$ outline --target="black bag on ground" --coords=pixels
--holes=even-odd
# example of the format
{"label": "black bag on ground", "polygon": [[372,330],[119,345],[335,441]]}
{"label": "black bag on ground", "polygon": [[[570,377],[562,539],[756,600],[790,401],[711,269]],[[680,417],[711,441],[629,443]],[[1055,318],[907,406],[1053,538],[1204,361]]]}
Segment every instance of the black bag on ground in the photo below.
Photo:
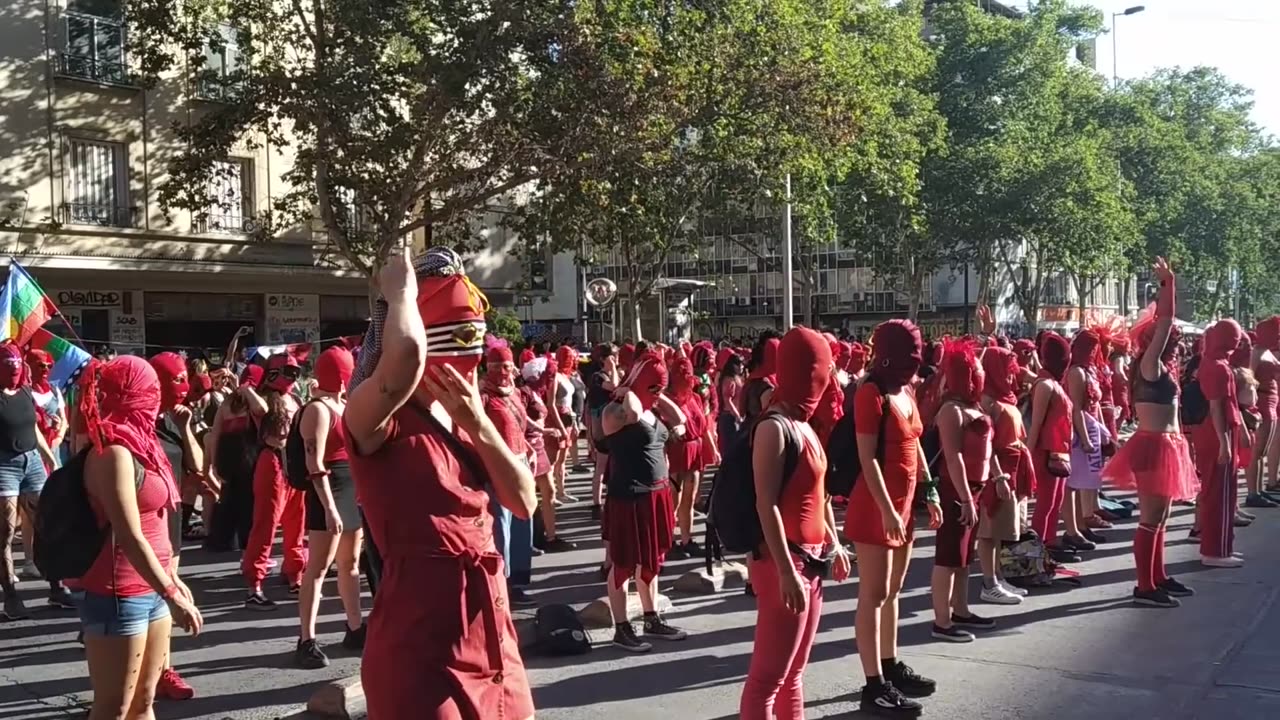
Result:
{"label": "black bag on ground", "polygon": [[[37,567],[48,582],[81,578],[97,559],[111,531],[109,525],[100,527],[90,504],[84,477],[86,458],[91,449],[84,449],[49,476],[41,493],[34,524],[34,539],[33,556]],[[141,486],[143,475],[141,466],[134,460],[136,488]]]}
{"label": "black bag on ground", "polygon": [[309,477],[309,472],[306,461],[306,455],[305,442],[301,434],[301,421],[307,407],[320,401],[316,399],[308,402],[293,417],[285,446],[285,476],[290,486],[300,490],[310,490],[313,486]]}
{"label": "black bag on ground", "polygon": [[[828,463],[825,481],[826,492],[831,496],[849,497],[862,470],[856,435],[855,413],[851,404],[850,411],[846,412],[836,423],[827,440],[825,451]],[[882,412],[880,426],[878,431],[877,458],[881,455],[883,448],[885,425],[888,407]],[[856,394],[865,382],[875,382],[868,378],[861,381],[854,387],[851,394]],[[885,394],[882,388],[878,388],[883,399]]]}
{"label": "black bag on ground", "polygon": [[[757,512],[752,453],[752,437],[759,422],[779,414],[775,412],[765,412],[728,451],[722,460],[713,483],[709,504],[708,527],[713,528],[723,550],[735,554],[754,552],[764,539]],[[800,442],[790,422],[783,422],[784,438],[783,488],[798,463]]]}
{"label": "black bag on ground", "polygon": [[563,604],[551,604],[538,608],[535,617],[535,649],[542,654],[553,656],[566,656],[586,654],[593,649],[587,633],[576,613],[570,606]]}

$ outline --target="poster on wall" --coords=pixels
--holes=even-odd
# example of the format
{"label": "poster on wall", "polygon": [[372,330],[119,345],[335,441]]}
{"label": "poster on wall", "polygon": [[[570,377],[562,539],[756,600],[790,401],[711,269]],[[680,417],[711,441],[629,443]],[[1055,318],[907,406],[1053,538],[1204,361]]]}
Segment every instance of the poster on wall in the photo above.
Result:
{"label": "poster on wall", "polygon": [[265,298],[266,344],[314,343],[320,341],[319,296],[311,294],[267,294]]}

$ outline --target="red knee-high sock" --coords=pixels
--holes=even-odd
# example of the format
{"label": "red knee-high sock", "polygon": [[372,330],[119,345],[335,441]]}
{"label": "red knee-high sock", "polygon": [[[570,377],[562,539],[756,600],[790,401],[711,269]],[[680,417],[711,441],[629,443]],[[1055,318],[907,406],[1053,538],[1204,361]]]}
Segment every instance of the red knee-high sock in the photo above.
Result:
{"label": "red knee-high sock", "polygon": [[1133,543],[1138,589],[1142,592],[1152,592],[1155,588],[1153,573],[1154,546],[1157,535],[1157,528],[1145,525],[1139,524]]}
{"label": "red knee-high sock", "polygon": [[1166,527],[1162,524],[1155,533],[1154,544],[1153,561],[1152,565],[1153,569],[1152,575],[1155,586],[1160,586],[1170,578],[1166,572],[1165,561]]}

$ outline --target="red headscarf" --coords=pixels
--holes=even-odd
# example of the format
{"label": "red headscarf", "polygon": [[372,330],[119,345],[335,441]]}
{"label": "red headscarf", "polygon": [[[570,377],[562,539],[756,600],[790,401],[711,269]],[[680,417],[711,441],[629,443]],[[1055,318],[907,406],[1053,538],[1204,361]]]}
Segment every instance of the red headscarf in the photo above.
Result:
{"label": "red headscarf", "polygon": [[695,373],[709,373],[718,370],[713,364],[714,347],[707,341],[702,341],[695,345],[689,357],[691,361]]}
{"label": "red headscarf", "polygon": [[334,346],[327,349],[318,356],[315,364],[314,373],[317,384],[317,388],[323,391],[338,393],[349,387],[355,367],[354,357],[348,350],[340,346]]}
{"label": "red headscarf", "polygon": [[1273,316],[1259,322],[1256,327],[1256,331],[1259,346],[1273,352],[1280,352],[1280,316]]}
{"label": "red headscarf", "polygon": [[1204,347],[1203,352],[1205,361],[1215,361],[1228,359],[1238,346],[1244,336],[1242,329],[1234,319],[1223,319],[1208,328],[1204,334]]}
{"label": "red headscarf", "polygon": [[1086,329],[1081,331],[1072,339],[1070,349],[1070,365],[1074,367],[1082,367],[1088,369],[1095,367],[1098,363],[1097,359],[1101,341],[1099,335],[1091,329]]}
{"label": "red headscarf", "polygon": [[660,394],[668,386],[668,371],[657,355],[652,353],[645,353],[635,362],[622,386],[631,391],[638,398],[643,409],[648,410],[652,408]]}
{"label": "red headscarf", "polygon": [[30,383],[32,388],[38,392],[49,392],[51,387],[48,381],[53,362],[52,358],[46,351],[39,349],[30,349],[26,355],[26,362],[31,375]]}
{"label": "red headscarf", "polygon": [[1013,405],[1017,403],[1016,387],[1020,370],[1017,356],[1009,348],[987,348],[982,357],[981,362],[985,377],[984,395],[1000,402]]}
{"label": "red headscarf", "polygon": [[837,345],[833,349],[834,363],[838,369],[847,371],[847,369],[852,357],[852,345],[844,341],[837,341]]}
{"label": "red headscarf", "polygon": [[1064,379],[1068,368],[1071,355],[1071,347],[1067,340],[1055,332],[1046,331],[1040,339],[1038,353],[1040,363],[1044,373],[1049,377],[1060,382]]}
{"label": "red headscarf", "polygon": [[939,367],[945,381],[945,390],[948,396],[954,397],[968,403],[976,403],[983,393],[986,375],[982,366],[977,359],[977,342],[971,338],[950,339],[944,344],[942,360]]}
{"label": "red headscarf", "polygon": [[922,360],[923,344],[920,331],[914,324],[907,320],[889,320],[878,325],[873,332],[872,343],[872,363],[870,374],[881,387],[892,392],[910,383],[921,366]]}
{"label": "red headscarf", "polygon": [[624,372],[629,371],[636,358],[636,349],[635,345],[629,343],[621,346],[618,352],[618,366]]}
{"label": "red headscarf", "polygon": [[859,342],[853,342],[850,346],[849,358],[844,368],[850,375],[856,375],[860,373],[865,369],[867,360],[867,348]]}
{"label": "red headscarf", "polygon": [[[297,360],[291,355],[287,353],[278,353],[268,358],[263,385],[266,389],[285,394],[289,393],[293,388],[300,366]],[[292,372],[286,368],[293,368]]]}
{"label": "red headscarf", "polygon": [[0,388],[15,390],[22,386],[24,371],[24,365],[21,350],[11,342],[0,343]]}
{"label": "red headscarf", "polygon": [[726,347],[720,349],[716,355],[715,362],[715,368],[717,372],[722,372],[730,359],[735,356],[736,352],[732,348]]}
{"label": "red headscarf", "polygon": [[578,353],[573,347],[565,345],[557,349],[556,354],[556,362],[558,371],[562,374],[569,375],[577,370],[578,360]]}
{"label": "red headscarf", "polygon": [[780,342],[779,338],[770,338],[765,340],[761,350],[761,362],[748,376],[752,379],[766,379],[771,385],[777,386],[776,374],[778,350]]}
{"label": "red headscarf", "polygon": [[192,404],[199,400],[212,390],[213,385],[212,378],[207,374],[199,374],[191,378],[190,387],[186,400],[187,404]]}
{"label": "red headscarf", "polygon": [[681,357],[674,360],[671,366],[670,375],[671,396],[680,404],[693,394],[696,384],[696,380],[692,363],[689,359]]}
{"label": "red headscarf", "polygon": [[168,411],[185,401],[190,391],[190,384],[188,380],[188,372],[184,359],[176,353],[170,352],[162,352],[152,357],[150,363],[157,375],[160,386],[160,411]]}
{"label": "red headscarf", "polygon": [[1027,339],[1019,339],[1013,343],[1012,349],[1019,361],[1020,365],[1029,367],[1032,360],[1037,356],[1037,347],[1034,341]]}
{"label": "red headscarf", "polygon": [[243,387],[255,388],[259,387],[263,379],[265,372],[261,366],[251,364],[246,366],[241,375],[239,384]]}
{"label": "red headscarf", "polygon": [[164,481],[169,493],[169,510],[176,510],[179,500],[178,490],[167,458],[156,437],[155,428],[161,405],[161,384],[157,374],[150,364],[138,356],[121,355],[107,363],[93,363],[88,370],[80,410],[88,435],[95,448],[100,452],[110,445],[119,445],[127,449],[144,468],[156,474]]}
{"label": "red headscarf", "polygon": [[779,370],[775,389],[771,397],[771,403],[784,403],[793,408],[797,419],[807,420],[814,414],[831,378],[832,358],[830,343],[815,331],[801,327],[794,327],[778,343],[776,356]]}

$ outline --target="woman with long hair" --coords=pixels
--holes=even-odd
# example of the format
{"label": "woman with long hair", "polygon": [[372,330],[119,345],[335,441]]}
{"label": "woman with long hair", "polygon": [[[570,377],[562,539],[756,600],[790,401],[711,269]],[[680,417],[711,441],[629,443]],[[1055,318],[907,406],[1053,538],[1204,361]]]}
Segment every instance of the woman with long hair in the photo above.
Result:
{"label": "woman with long hair", "polygon": [[543,401],[552,409],[551,426],[556,427],[562,432],[559,441],[549,453],[552,465],[551,477],[555,491],[556,503],[576,502],[576,498],[567,493],[565,485],[572,447],[576,448],[577,438],[577,418],[573,410],[573,397],[576,390],[570,375],[577,372],[578,355],[575,349],[568,345],[563,345],[555,351],[554,364],[555,373]]}
{"label": "woman with long hair", "polygon": [[160,678],[169,665],[171,623],[197,635],[204,623],[188,589],[172,570],[169,515],[178,511],[179,498],[169,461],[155,434],[161,405],[162,387],[155,371],[144,359],[121,355],[110,362],[89,367],[79,408],[92,447],[85,452],[84,481],[90,504],[101,527],[109,527],[111,536],[79,583],[84,594],[80,604],[80,615],[93,700],[89,720],[153,717],[152,707]]}
{"label": "woman with long hair", "polygon": [[651,645],[637,636],[629,620],[627,605],[627,584],[634,576],[643,612],[645,636],[668,640],[684,640],[687,634],[667,624],[656,610],[656,581],[673,540],[674,507],[665,448],[669,435],[682,436],[685,430],[683,414],[672,401],[661,394],[668,384],[668,372],[655,352],[639,355],[619,391],[621,397],[607,407],[602,420],[609,450],[606,505],[604,510],[603,531],[609,571],[606,582],[610,608],[615,625],[614,644],[630,652],[649,652]]}
{"label": "woman with long hair", "polygon": [[749,426],[768,404],[770,396],[776,384],[776,360],[779,338],[776,332],[768,330],[761,334],[752,348],[748,369],[748,375],[743,388],[741,408],[745,424]]}
{"label": "woman with long hair", "polygon": [[[847,579],[852,566],[836,533],[834,515],[825,493],[826,458],[821,441],[808,422],[833,374],[830,347],[815,331],[795,327],[780,340],[778,383],[765,416],[753,429],[752,450],[756,503],[764,541],[750,559],[758,599],[753,652],[739,707],[742,720],[802,720],[804,716],[803,675],[819,623],[822,607],[822,573],[816,566],[830,557],[836,581]],[[800,444],[795,450],[796,464],[789,477],[783,477],[787,440]]]}
{"label": "woman with long hair", "polygon": [[932,637],[952,642],[972,642],[975,636],[966,628],[991,629],[996,621],[978,616],[969,609],[968,580],[970,559],[974,552],[980,511],[978,500],[987,481],[1008,481],[1001,473],[992,474],[992,421],[979,405],[987,376],[978,359],[976,341],[967,338],[947,341],[939,368],[944,388],[935,418],[943,457],[939,496],[943,508],[942,521],[936,536],[936,552],[931,584],[934,619]]}
{"label": "woman with long hair", "polygon": [[257,446],[257,431],[250,403],[258,401],[255,389],[263,381],[264,369],[256,365],[247,365],[236,388],[230,389],[227,398],[219,406],[206,438],[204,475],[218,500],[205,541],[205,549],[212,552],[231,552],[245,548],[252,528],[253,508],[252,480]]}
{"label": "woman with long hair", "polygon": [[856,622],[857,647],[867,681],[861,696],[861,711],[892,717],[913,717],[920,714],[923,705],[909,698],[934,694],[937,682],[921,676],[898,658],[899,596],[909,563],[914,535],[911,508],[918,483],[926,481],[931,528],[941,524],[941,512],[920,442],[923,427],[911,388],[922,361],[923,346],[919,329],[909,321],[893,320],[879,324],[873,333],[871,371],[855,392],[854,406],[857,447],[863,471],[851,494],[843,530],[846,537],[854,542],[858,563],[859,589]]}
{"label": "woman with long hair", "polygon": [[1036,486],[1035,510],[1030,525],[1058,562],[1079,562],[1079,557],[1058,543],[1058,523],[1065,505],[1066,479],[1071,473],[1070,451],[1072,440],[1072,403],[1062,385],[1066,379],[1071,356],[1070,344],[1056,332],[1046,331],[1039,339],[1037,355],[1041,368],[1031,388],[1031,427],[1028,433],[1028,446],[1031,450]]}
{"label": "woman with long hair", "polygon": [[349,650],[359,650],[364,647],[366,632],[360,604],[359,562],[363,540],[362,522],[350,465],[350,451],[343,427],[347,387],[352,376],[353,362],[349,352],[335,347],[325,351],[317,362],[317,379],[320,383],[301,413],[300,432],[304,445],[308,476],[313,486],[306,491],[306,527],[308,531],[308,558],[299,593],[300,636],[295,652],[295,663],[308,670],[327,666],[328,658],[318,644],[315,629],[323,581],[330,565],[337,561],[337,584],[346,619],[342,645]]}
{"label": "woman with long hair", "polygon": [[[556,522],[556,499],[554,483],[552,479],[553,467],[549,456],[563,435],[562,429],[552,424],[558,422],[544,400],[549,390],[554,391],[553,385],[556,369],[543,357],[535,357],[521,367],[521,376],[524,384],[520,388],[526,415],[526,439],[533,451],[535,458],[532,471],[537,489],[541,534],[535,528],[535,547],[545,552],[565,552],[576,549],[576,544],[558,536]],[[552,446],[552,451],[547,450],[548,445]]]}
{"label": "woman with long hair", "polygon": [[343,420],[358,490],[368,527],[384,559],[382,583],[371,615],[360,675],[371,720],[411,717],[431,720],[470,718],[529,720],[535,713],[505,590],[502,558],[495,548],[489,491],[518,518],[528,518],[535,504],[532,477],[485,414],[474,376],[483,352],[485,298],[463,274],[460,259],[447,248],[431,248],[411,268],[406,251],[386,261],[377,283],[381,294],[366,338]]}
{"label": "woman with long hair", "polygon": [[1243,338],[1243,331],[1233,319],[1222,319],[1205,330],[1203,355],[1196,373],[1202,391],[1209,404],[1209,413],[1206,420],[1192,429],[1192,440],[1195,450],[1195,460],[1202,486],[1197,509],[1202,564],[1209,567],[1235,568],[1243,566],[1243,559],[1234,554],[1234,530],[1237,496],[1236,472],[1238,467],[1237,439],[1241,429],[1241,417],[1236,398],[1237,391],[1235,377],[1228,360]]}
{"label": "woman with long hair", "polygon": [[1261,419],[1255,441],[1252,461],[1247,472],[1249,495],[1246,499],[1246,507],[1265,506],[1268,501],[1274,506],[1277,500],[1275,484],[1280,468],[1280,443],[1275,442],[1276,430],[1277,407],[1280,402],[1280,316],[1273,316],[1258,323],[1255,330],[1258,340],[1252,351],[1251,367],[1258,383],[1257,396],[1257,406]]}
{"label": "woman with long hair", "polygon": [[1174,323],[1176,295],[1174,275],[1163,258],[1157,258],[1152,272],[1161,285],[1154,309],[1143,313],[1130,331],[1138,361],[1132,373],[1132,398],[1138,426],[1136,432],[1103,469],[1103,479],[1119,488],[1136,488],[1139,499],[1139,522],[1133,545],[1137,585],[1133,592],[1133,603],[1141,605],[1171,608],[1179,605],[1177,598],[1192,595],[1193,591],[1167,574],[1164,560],[1166,528],[1172,502],[1195,497],[1199,483],[1186,438],[1180,428],[1178,408],[1180,393],[1176,355],[1180,334]]}
{"label": "woman with long hair", "polygon": [[719,413],[717,417],[717,435],[722,458],[740,439],[746,418],[743,405],[744,365],[741,357],[730,349],[727,354],[721,350],[722,362],[718,360],[719,372],[716,384],[716,391],[718,395]]}
{"label": "woman with long hair", "polygon": [[698,498],[702,469],[702,445],[707,424],[704,403],[696,391],[696,378],[691,360],[679,357],[671,364],[669,397],[682,412],[685,422],[684,436],[671,438],[667,445],[667,459],[676,508],[677,538],[668,556],[672,559],[683,559],[701,557],[704,551],[693,538],[693,517],[694,505]]}

